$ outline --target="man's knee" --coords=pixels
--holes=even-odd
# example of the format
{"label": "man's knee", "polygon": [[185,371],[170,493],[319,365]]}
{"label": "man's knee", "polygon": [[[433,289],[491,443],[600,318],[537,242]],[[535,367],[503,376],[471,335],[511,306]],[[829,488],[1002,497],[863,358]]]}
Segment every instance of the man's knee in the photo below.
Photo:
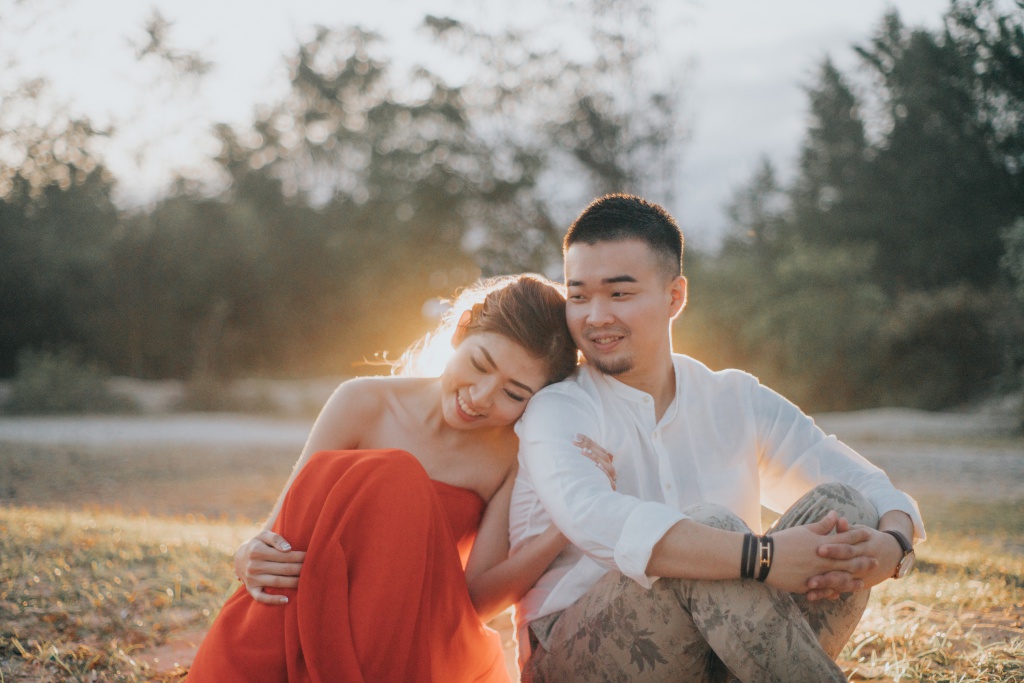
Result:
{"label": "man's knee", "polygon": [[878,523],[878,515],[874,505],[867,500],[865,496],[850,486],[836,481],[818,485],[810,493],[821,501],[825,509],[834,509],[843,517],[853,524],[859,524],[875,528]]}
{"label": "man's knee", "polygon": [[708,526],[724,530],[746,532],[751,530],[736,513],[721,505],[705,502],[701,502],[687,508],[682,512],[695,521]]}

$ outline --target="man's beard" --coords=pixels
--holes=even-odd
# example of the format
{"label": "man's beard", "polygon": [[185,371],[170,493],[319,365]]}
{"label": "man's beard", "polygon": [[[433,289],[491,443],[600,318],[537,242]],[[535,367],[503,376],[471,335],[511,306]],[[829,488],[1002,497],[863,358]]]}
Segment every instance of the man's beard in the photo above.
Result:
{"label": "man's beard", "polygon": [[620,358],[604,360],[602,359],[587,359],[590,364],[601,373],[612,376],[621,375],[633,369],[634,365],[634,360],[631,354]]}

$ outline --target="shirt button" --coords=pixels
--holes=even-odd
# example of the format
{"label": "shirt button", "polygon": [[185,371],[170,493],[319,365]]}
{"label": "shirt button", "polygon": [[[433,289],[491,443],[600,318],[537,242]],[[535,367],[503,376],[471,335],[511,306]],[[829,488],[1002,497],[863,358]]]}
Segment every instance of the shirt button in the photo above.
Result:
{"label": "shirt button", "polygon": [[643,399],[643,401],[646,405],[646,403],[650,403],[650,397],[646,396]]}
{"label": "shirt button", "polygon": [[665,483],[664,486],[665,490],[669,490],[672,488],[670,483]]}

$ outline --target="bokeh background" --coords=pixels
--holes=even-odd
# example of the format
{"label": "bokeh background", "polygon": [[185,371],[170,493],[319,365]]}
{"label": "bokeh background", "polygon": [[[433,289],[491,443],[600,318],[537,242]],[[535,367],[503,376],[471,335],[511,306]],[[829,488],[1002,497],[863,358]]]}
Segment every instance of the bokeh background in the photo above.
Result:
{"label": "bokeh background", "polygon": [[[8,411],[33,411],[32,383],[74,368],[94,373],[191,382],[196,408],[229,379],[346,376],[374,368],[355,365],[378,354],[395,355],[435,322],[440,300],[478,276],[528,270],[559,276],[559,239],[574,215],[593,197],[613,190],[640,193],[677,213],[689,240],[690,305],[677,324],[677,347],[714,367],[744,367],[812,411],[890,405],[940,409],[1020,390],[1024,351],[1024,66],[1021,4],[1011,1],[857,3],[857,9],[801,3],[660,3],[643,0],[568,0],[507,8],[494,3],[383,3],[357,11],[339,3],[286,11],[269,3],[110,3],[108,8],[71,0],[4,1],[0,21],[0,368]],[[130,403],[87,390],[98,404],[78,409],[131,408]]]}

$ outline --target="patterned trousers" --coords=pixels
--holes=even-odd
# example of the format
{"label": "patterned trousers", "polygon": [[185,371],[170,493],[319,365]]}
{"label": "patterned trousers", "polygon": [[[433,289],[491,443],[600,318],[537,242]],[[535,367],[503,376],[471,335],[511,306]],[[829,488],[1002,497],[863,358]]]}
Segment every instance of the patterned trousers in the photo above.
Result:
{"label": "patterned trousers", "polygon": [[[867,590],[842,595],[839,599],[809,602],[801,595],[784,592],[751,579],[722,581],[660,579],[648,590],[614,570],[605,575],[589,592],[564,611],[537,619],[529,624],[532,654],[523,673],[523,683],[610,682],[651,683],[659,682],[708,683],[738,679],[744,683],[789,683],[847,681],[834,661],[858,624],[870,596]],[[842,484],[823,484],[810,491],[779,519],[772,531],[818,521],[832,508],[853,524],[877,527],[877,511],[861,494]],[[737,531],[750,530],[731,510],[703,502],[684,511],[693,519],[714,527]]]}

